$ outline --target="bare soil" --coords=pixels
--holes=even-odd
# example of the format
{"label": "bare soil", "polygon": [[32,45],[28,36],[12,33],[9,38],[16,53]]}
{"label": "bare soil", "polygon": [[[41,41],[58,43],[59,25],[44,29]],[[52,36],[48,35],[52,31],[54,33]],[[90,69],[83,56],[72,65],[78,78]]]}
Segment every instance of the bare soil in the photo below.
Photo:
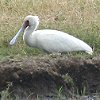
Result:
{"label": "bare soil", "polygon": [[25,98],[29,96],[30,94],[30,99],[28,100],[36,100],[32,98],[34,98],[38,95],[39,96],[42,98],[50,98],[48,99],[41,99],[44,100],[54,100],[53,98],[59,94],[59,92],[61,92],[67,97],[71,97],[75,95],[73,94],[78,92],[81,96],[84,91],[85,88],[85,92],[87,95],[91,95],[93,93],[99,93],[100,91],[100,56],[87,58],[69,57],[61,56],[63,57],[53,57],[55,58],[48,56],[41,56],[39,57],[26,57],[21,59],[10,57],[7,59],[0,62],[0,91],[1,91],[7,88],[8,84],[12,83],[10,84],[13,84],[9,87],[12,95],[14,97],[18,96],[20,99],[21,100],[26,100]]}

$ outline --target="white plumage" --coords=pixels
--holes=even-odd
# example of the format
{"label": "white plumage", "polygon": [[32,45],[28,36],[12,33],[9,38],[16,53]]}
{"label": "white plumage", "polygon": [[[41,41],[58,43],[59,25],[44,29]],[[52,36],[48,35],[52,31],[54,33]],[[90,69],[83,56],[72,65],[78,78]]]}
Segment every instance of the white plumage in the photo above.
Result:
{"label": "white plumage", "polygon": [[49,52],[53,53],[57,52],[61,52],[60,53],[62,52],[75,51],[84,51],[90,54],[94,53],[93,52],[91,47],[87,44],[81,40],[77,38],[73,37],[73,36],[63,32],[55,30],[48,29],[40,30],[36,30],[39,24],[39,20],[38,16],[32,16],[31,15],[27,16],[24,20],[24,22],[21,28],[11,41],[10,40],[10,45],[13,45],[16,41],[16,40],[20,33],[24,32],[23,38],[26,44],[31,47],[35,47],[43,50]]}

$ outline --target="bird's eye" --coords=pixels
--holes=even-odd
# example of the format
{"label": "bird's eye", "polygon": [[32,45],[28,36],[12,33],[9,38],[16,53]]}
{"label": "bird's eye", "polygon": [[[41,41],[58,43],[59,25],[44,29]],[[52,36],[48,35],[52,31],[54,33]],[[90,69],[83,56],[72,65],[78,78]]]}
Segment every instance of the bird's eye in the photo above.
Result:
{"label": "bird's eye", "polygon": [[24,23],[24,27],[25,29],[28,25],[29,27],[29,20],[26,20]]}

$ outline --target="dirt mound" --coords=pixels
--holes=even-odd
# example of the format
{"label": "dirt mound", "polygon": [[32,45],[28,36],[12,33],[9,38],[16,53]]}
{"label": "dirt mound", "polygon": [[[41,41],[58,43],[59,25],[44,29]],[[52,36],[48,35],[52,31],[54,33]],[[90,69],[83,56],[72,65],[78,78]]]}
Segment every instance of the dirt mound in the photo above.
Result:
{"label": "dirt mound", "polygon": [[[73,95],[72,91],[76,92],[78,88],[78,91],[81,95],[83,90],[84,92],[84,86],[86,89],[86,93],[93,93],[100,92],[100,58],[99,56],[97,57],[85,59],[73,57],[74,58],[68,57],[60,57],[54,58],[46,56],[43,57],[28,57],[21,59],[16,59],[10,58],[4,61],[0,62],[0,91],[4,90],[11,81],[12,85],[10,87],[10,91],[13,91],[12,94],[14,96],[18,95],[20,98],[24,98],[29,96],[31,93],[31,96],[36,96],[37,94],[43,96],[51,96],[51,97],[55,96],[58,92],[61,87],[65,96],[71,96]],[[22,99],[20,100],[24,100],[26,99]]]}

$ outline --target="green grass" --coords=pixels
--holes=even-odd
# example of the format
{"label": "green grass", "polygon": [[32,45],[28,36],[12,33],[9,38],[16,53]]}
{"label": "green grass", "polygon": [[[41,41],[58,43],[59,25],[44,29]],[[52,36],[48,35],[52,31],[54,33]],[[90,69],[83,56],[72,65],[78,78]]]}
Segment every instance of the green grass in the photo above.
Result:
{"label": "green grass", "polygon": [[[41,52],[37,49],[30,48],[24,43],[22,39],[22,34],[19,38],[17,42],[14,46],[10,47],[9,44],[9,42],[19,29],[21,27],[23,20],[26,16],[30,14],[33,15],[38,15],[40,19],[40,22],[39,29],[44,29],[46,28],[55,29],[66,32],[76,37],[81,39],[87,43],[92,47],[94,48],[94,55],[98,55],[100,52],[100,0],[0,0],[0,60],[3,59],[5,59],[10,56],[11,57],[19,57],[19,58],[23,56],[34,56],[40,54]],[[1,92],[1,100],[6,100],[7,98],[11,98],[11,99],[8,100],[12,100],[12,98],[9,96],[8,89],[10,88],[7,88],[7,89]],[[84,53],[72,53],[72,55],[70,53],[70,56],[77,55],[75,56],[81,57],[79,56],[84,55],[86,58],[88,55]],[[57,100],[60,100],[62,96],[61,91],[62,93],[62,89],[60,88],[58,92],[58,96]],[[70,78],[66,80],[69,81],[73,86],[72,79],[71,81]],[[19,100],[19,97],[17,97],[16,100]],[[39,100],[39,98],[37,95],[37,100]]]}
{"label": "green grass", "polygon": [[66,32],[85,41],[86,42],[92,47],[94,48],[94,53],[97,54],[100,52],[100,44],[99,46],[100,40],[100,0],[73,0],[30,0],[0,0],[0,59],[4,58],[2,57],[13,55],[13,56],[18,55],[24,56],[25,55],[29,56],[32,55],[36,55],[40,53],[40,51],[36,49],[30,48],[24,43],[21,35],[17,42],[13,47],[9,47],[9,42],[19,29],[21,27],[24,17],[30,14],[33,15],[38,15],[40,19],[40,24],[39,29],[49,28],[51,29],[55,29]]}
{"label": "green grass", "polygon": [[[85,100],[88,98],[88,94],[87,96],[86,93],[85,88],[82,95],[80,96],[78,92],[76,96],[75,97],[73,92],[73,96],[70,98],[66,97],[63,93],[63,89],[61,86],[57,92],[57,94],[53,100]],[[0,100],[20,100],[20,97],[16,95],[14,98],[10,95],[14,92],[12,91],[13,92],[9,92],[10,86],[9,84],[8,87],[4,90],[0,92],[1,98]],[[97,93],[92,96],[96,98],[96,100],[100,100],[100,94]],[[34,94],[32,93],[28,96],[27,97],[25,100],[30,100],[30,97]],[[35,99],[36,100],[41,100],[41,96],[37,95]],[[85,97],[86,99],[81,99]]]}

